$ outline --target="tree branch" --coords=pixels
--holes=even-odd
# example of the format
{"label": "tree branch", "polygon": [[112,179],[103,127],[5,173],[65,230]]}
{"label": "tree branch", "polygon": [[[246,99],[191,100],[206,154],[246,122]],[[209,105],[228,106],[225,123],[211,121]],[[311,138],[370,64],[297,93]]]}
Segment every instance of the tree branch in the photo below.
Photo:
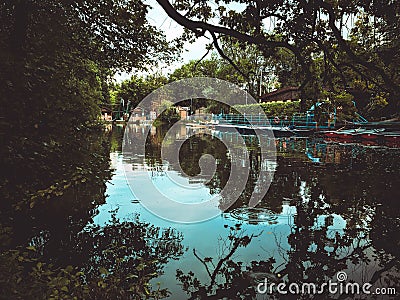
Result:
{"label": "tree branch", "polygon": [[210,32],[212,36],[214,46],[221,57],[228,61],[234,68],[240,74],[247,80],[248,80],[248,78],[246,74],[242,72],[242,71],[233,61],[233,60],[228,57],[223,51],[220,47],[218,43],[218,40],[214,32]]}
{"label": "tree branch", "polygon": [[315,41],[320,49],[326,54],[326,57],[328,60],[334,67],[338,72],[342,82],[345,87],[347,86],[347,81],[344,75],[343,76],[343,71],[340,67],[334,60],[331,56],[330,52],[329,51],[323,44],[321,40],[316,39]]}
{"label": "tree branch", "polygon": [[211,33],[217,33],[233,37],[241,41],[257,45],[261,45],[275,49],[276,48],[285,48],[291,51],[295,55],[306,74],[306,79],[301,86],[302,89],[309,81],[312,76],[310,72],[309,67],[299,49],[293,45],[283,41],[279,41],[267,40],[265,36],[260,35],[254,36],[249,35],[230,28],[214,25],[200,21],[194,21],[187,18],[178,12],[171,4],[168,0],[157,0],[158,3],[170,17],[182,26],[194,32],[198,36],[204,35],[205,31],[209,31]]}
{"label": "tree branch", "polygon": [[195,249],[193,249],[193,253],[196,258],[205,266],[207,272],[211,279],[212,276],[210,271],[205,261],[198,256]]}
{"label": "tree branch", "polygon": [[400,87],[393,82],[386,72],[375,64],[367,61],[362,58],[358,55],[355,54],[348,44],[344,39],[340,31],[335,24],[336,19],[334,10],[332,5],[321,0],[319,2],[320,7],[325,9],[327,12],[329,17],[328,22],[329,26],[333,33],[337,41],[339,46],[343,49],[350,59],[359,64],[365,67],[370,70],[374,71],[380,75],[382,79],[388,87],[391,86],[397,92],[395,93],[400,93]]}
{"label": "tree branch", "polygon": [[209,54],[210,50],[211,49],[207,49],[206,53],[195,63],[192,69],[192,72],[195,71],[199,63]]}
{"label": "tree branch", "polygon": [[399,266],[399,259],[395,257],[380,270],[376,271],[371,278],[370,283],[373,284],[379,279],[382,274],[383,273],[387,271],[396,266]]}

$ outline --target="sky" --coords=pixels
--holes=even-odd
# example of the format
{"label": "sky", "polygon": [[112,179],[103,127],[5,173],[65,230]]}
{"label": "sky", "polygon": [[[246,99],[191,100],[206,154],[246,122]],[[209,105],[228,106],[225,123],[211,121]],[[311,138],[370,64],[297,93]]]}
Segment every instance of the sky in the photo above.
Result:
{"label": "sky", "polygon": [[[165,33],[168,42],[179,36],[184,32],[183,27],[170,18],[168,16],[155,0],[148,0],[144,2],[149,4],[151,8],[149,11],[147,18],[150,24],[154,26]],[[168,65],[160,65],[156,68],[164,74],[169,73],[180,66],[192,60],[200,59],[206,52],[206,44],[210,43],[210,40],[205,37],[197,38],[194,43],[186,43],[184,46],[184,50],[181,55],[181,59],[178,61]],[[118,74],[113,77],[119,82],[131,78],[132,73],[127,73],[123,72],[122,74]]]}

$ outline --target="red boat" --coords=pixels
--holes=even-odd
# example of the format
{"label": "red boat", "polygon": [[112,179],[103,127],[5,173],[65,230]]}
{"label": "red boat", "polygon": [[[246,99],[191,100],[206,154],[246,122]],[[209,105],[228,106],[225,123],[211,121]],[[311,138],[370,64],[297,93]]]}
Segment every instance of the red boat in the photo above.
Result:
{"label": "red boat", "polygon": [[392,148],[400,148],[400,141],[394,142],[389,141],[385,141],[385,146]]}
{"label": "red boat", "polygon": [[332,139],[345,140],[351,140],[356,137],[357,129],[350,129],[348,130],[343,130],[331,131],[327,131],[324,133],[325,137]]}
{"label": "red boat", "polygon": [[400,132],[388,132],[383,135],[385,141],[387,142],[396,143],[400,143]]}
{"label": "red boat", "polygon": [[368,140],[376,140],[381,137],[384,133],[383,133],[385,129],[374,129],[372,130],[366,130],[360,131],[358,135],[361,139]]}
{"label": "red boat", "polygon": [[345,139],[348,140],[352,139],[356,137],[356,131],[352,129],[351,130],[347,130],[337,131],[336,130],[337,138],[341,139]]}
{"label": "red boat", "polygon": [[385,143],[396,144],[400,144],[400,131],[386,132],[384,128],[372,129],[373,130],[359,128],[358,129],[354,129],[331,131],[327,131],[324,133],[325,137],[332,139],[344,141],[361,140],[368,142],[375,143],[379,141],[384,141]]}
{"label": "red boat", "polygon": [[376,132],[367,132],[359,134],[359,137],[366,140],[375,140],[379,138],[381,134],[380,134]]}
{"label": "red boat", "polygon": [[325,132],[324,133],[325,137],[330,138],[337,138],[339,136],[336,131],[327,131]]}
{"label": "red boat", "polygon": [[380,144],[375,140],[363,140],[359,142],[361,143],[361,144],[365,146],[377,146]]}

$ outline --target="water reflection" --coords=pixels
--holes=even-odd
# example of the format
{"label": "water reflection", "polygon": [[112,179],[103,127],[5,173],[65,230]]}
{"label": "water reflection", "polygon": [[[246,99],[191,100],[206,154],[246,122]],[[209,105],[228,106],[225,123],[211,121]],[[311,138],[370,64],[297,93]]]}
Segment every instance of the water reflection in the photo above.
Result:
{"label": "water reflection", "polygon": [[[255,290],[257,282],[266,278],[276,282],[313,282],[321,284],[334,277],[338,271],[345,270],[350,279],[359,282],[371,282],[373,286],[392,287],[399,284],[399,242],[397,236],[400,228],[399,211],[399,149],[382,146],[377,147],[363,144],[343,144],[316,138],[283,138],[275,140],[278,157],[276,163],[261,159],[258,141],[254,136],[245,136],[249,158],[241,157],[244,149],[237,148],[234,156],[221,145],[219,139],[236,139],[235,134],[213,131],[189,139],[184,143],[179,154],[183,174],[175,165],[168,165],[179,176],[199,174],[198,158],[200,154],[211,153],[217,160],[216,173],[208,183],[194,182],[192,184],[202,184],[210,195],[218,194],[226,184],[232,163],[241,166],[250,165],[250,172],[245,189],[233,206],[219,217],[196,225],[176,224],[161,220],[144,209],[137,203],[132,203],[126,214],[131,210],[140,211],[142,218],[152,223],[177,229],[183,234],[183,244],[191,250],[178,263],[170,262],[165,266],[165,275],[158,279],[173,292],[172,299],[203,298],[212,296],[216,298],[243,299],[258,297]],[[248,199],[253,191],[260,168],[275,170],[274,179],[267,194],[255,209],[247,208]],[[166,166],[160,159],[161,144],[164,135],[163,128],[153,128],[147,140],[146,155],[146,164],[150,166]],[[201,130],[183,126],[177,138],[186,139],[192,130]],[[143,131],[139,126],[133,135],[141,135]],[[116,157],[116,159],[131,160],[129,157]],[[185,295],[177,283],[182,284]],[[136,160],[137,167],[142,163]],[[324,295],[329,299],[335,296]],[[174,274],[178,282],[173,279]]]}
{"label": "water reflection", "polygon": [[[35,149],[34,158],[27,147],[27,154],[17,162],[25,167],[13,169],[15,179],[11,177],[6,181],[7,189],[3,190],[0,215],[0,290],[2,299],[120,299],[161,298],[168,295],[166,288],[156,285],[152,286],[148,283],[162,274],[166,263],[183,255],[182,234],[174,229],[158,227],[142,220],[137,214],[130,215],[128,219],[118,218],[118,209],[123,203],[118,192],[124,184],[119,184],[117,176],[113,176],[112,182],[118,183],[114,192],[106,182],[111,176],[109,160],[110,150],[114,153],[120,149],[122,127],[109,132],[99,128],[84,131],[72,136],[60,136],[61,148],[54,140],[52,146],[46,143]],[[113,207],[106,193],[112,193],[118,203]],[[108,214],[104,222],[98,222],[106,206]],[[24,181],[24,186],[19,182],[18,178]]]}

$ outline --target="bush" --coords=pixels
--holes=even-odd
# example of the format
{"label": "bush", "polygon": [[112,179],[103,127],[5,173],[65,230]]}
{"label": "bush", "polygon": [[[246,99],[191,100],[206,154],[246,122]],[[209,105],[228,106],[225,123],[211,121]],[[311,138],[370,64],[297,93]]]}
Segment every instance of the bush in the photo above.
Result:
{"label": "bush", "polygon": [[241,105],[237,105],[233,106],[233,110],[230,111],[234,114],[234,111],[239,109],[247,114],[258,114],[259,111],[258,108],[260,105],[267,117],[273,117],[277,116],[283,119],[286,115],[288,118],[292,118],[292,116],[300,111],[300,101],[290,101],[286,102],[272,102],[257,104]]}

